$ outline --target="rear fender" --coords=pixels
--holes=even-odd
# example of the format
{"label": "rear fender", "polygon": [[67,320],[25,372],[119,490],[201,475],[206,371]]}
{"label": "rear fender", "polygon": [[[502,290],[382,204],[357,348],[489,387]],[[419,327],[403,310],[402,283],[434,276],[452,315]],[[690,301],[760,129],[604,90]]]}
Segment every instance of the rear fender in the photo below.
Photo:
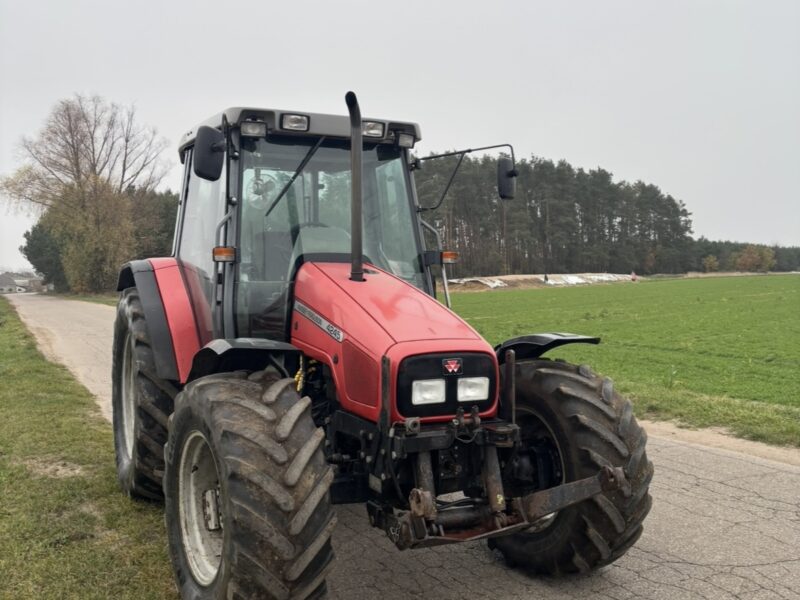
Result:
{"label": "rear fender", "polygon": [[213,373],[239,371],[237,370],[257,371],[263,369],[267,366],[273,365],[286,376],[292,376],[298,369],[301,352],[298,348],[288,343],[265,339],[255,338],[237,338],[233,339],[215,339],[202,348],[194,357],[188,379],[190,381]]}
{"label": "rear fender", "polygon": [[151,259],[133,261],[123,266],[118,279],[117,292],[134,286],[137,290],[143,307],[147,330],[151,341],[157,376],[162,379],[185,383],[189,375],[193,358],[200,349],[200,345],[195,316],[177,260],[173,258],[155,258]]}
{"label": "rear fender", "polygon": [[145,323],[150,340],[156,369],[156,375],[161,379],[177,381],[179,378],[172,339],[154,270],[149,260],[137,260],[126,263],[120,272],[116,289],[120,292],[129,288],[136,288],[144,311]]}
{"label": "rear fender", "polygon": [[540,333],[510,339],[494,347],[499,363],[504,363],[507,350],[514,350],[516,359],[538,358],[554,348],[568,344],[577,343],[600,344],[600,338],[566,333]]}

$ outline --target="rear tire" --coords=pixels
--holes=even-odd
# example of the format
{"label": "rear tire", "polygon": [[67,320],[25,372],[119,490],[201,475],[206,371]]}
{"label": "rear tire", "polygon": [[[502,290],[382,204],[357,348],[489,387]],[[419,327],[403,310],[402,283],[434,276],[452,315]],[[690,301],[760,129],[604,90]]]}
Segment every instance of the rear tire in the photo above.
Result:
{"label": "rear tire", "polygon": [[118,479],[122,490],[131,497],[158,500],[162,498],[162,480],[164,468],[163,446],[167,438],[168,417],[173,407],[172,397],[157,385],[155,362],[143,310],[138,292],[134,287],[122,291],[118,306],[114,330],[112,376],[112,401],[114,441]]}
{"label": "rear tire", "polygon": [[517,420],[524,432],[526,425],[540,421],[551,434],[560,455],[564,482],[569,482],[595,475],[602,466],[623,467],[632,490],[628,499],[620,491],[605,493],[556,513],[554,517],[544,519],[538,528],[490,541],[490,546],[499,549],[509,564],[539,574],[554,576],[588,571],[607,565],[621,557],[636,541],[642,533],[642,522],[650,510],[652,501],[648,491],[654,469],[645,452],[646,434],[633,417],[631,402],[614,392],[612,380],[595,375],[589,367],[541,359],[529,361],[519,361],[516,366]]}
{"label": "rear tire", "polygon": [[[181,596],[190,599],[319,598],[326,594],[325,578],[333,558],[330,537],[337,521],[328,495],[334,472],[323,455],[324,432],[314,425],[310,412],[310,399],[298,397],[295,380],[261,372],[248,377],[242,372],[210,375],[190,383],[176,398],[176,409],[171,421],[164,482],[167,531],[171,558]],[[205,498],[216,497],[220,526],[215,529],[213,514]],[[213,469],[216,480],[205,475]],[[217,490],[212,495],[204,488]]]}

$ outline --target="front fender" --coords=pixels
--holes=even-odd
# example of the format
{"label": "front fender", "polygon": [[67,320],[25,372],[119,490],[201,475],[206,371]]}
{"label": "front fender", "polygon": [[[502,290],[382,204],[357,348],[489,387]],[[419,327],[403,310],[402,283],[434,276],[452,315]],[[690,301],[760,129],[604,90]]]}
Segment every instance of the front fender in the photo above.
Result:
{"label": "front fender", "polygon": [[262,369],[271,364],[284,371],[284,375],[290,376],[297,370],[300,356],[300,350],[291,344],[267,339],[255,338],[237,338],[233,339],[217,339],[210,342],[195,354],[187,381],[191,381],[209,374],[242,370],[256,371]]}
{"label": "front fender", "polygon": [[516,359],[538,358],[553,348],[572,343],[600,344],[600,338],[567,333],[540,333],[510,339],[494,347],[499,363],[504,363],[506,351],[514,350]]}

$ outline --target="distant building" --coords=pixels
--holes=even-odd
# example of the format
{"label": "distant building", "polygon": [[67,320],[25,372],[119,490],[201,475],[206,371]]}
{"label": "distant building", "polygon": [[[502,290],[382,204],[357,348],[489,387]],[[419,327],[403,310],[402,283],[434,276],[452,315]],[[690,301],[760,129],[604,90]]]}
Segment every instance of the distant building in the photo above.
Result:
{"label": "distant building", "polygon": [[18,287],[22,287],[17,285],[15,279],[8,274],[4,273],[0,275],[0,294],[16,293]]}
{"label": "distant building", "polygon": [[23,274],[8,272],[0,274],[0,293],[14,293],[39,292],[44,291],[44,286],[42,278],[32,274]]}

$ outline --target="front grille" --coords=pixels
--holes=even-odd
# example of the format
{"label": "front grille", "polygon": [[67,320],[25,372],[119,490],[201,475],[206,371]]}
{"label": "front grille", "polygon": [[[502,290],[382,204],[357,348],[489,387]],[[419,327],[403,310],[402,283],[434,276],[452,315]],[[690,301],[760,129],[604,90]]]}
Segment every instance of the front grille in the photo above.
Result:
{"label": "front grille", "polygon": [[[486,354],[461,352],[463,353],[441,353],[413,356],[406,358],[400,363],[397,387],[397,400],[398,412],[404,417],[423,417],[449,415],[455,415],[460,405],[467,414],[473,405],[477,405],[480,412],[488,410],[495,399],[497,384],[493,357]],[[417,379],[445,379],[446,399],[444,403],[420,405],[413,405],[411,401],[412,382]],[[477,377],[479,376],[489,377],[490,383],[489,396],[487,400],[478,402],[457,402],[457,382],[460,377]],[[450,375],[444,363],[451,359],[461,359],[461,369]]]}

